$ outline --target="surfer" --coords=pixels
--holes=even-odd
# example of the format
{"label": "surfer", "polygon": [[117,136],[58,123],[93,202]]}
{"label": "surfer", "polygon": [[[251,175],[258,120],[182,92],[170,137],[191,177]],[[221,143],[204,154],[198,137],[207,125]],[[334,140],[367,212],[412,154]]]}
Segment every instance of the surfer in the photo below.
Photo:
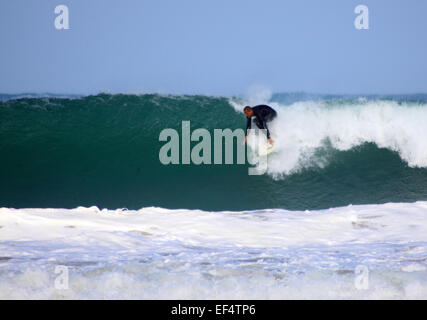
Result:
{"label": "surfer", "polygon": [[243,110],[247,118],[246,132],[245,137],[243,144],[245,144],[247,140],[248,136],[248,129],[252,129],[251,128],[252,117],[255,116],[254,122],[259,129],[266,129],[268,142],[272,145],[274,143],[270,136],[270,132],[267,126],[267,122],[272,121],[277,115],[276,111],[272,108],[266,105],[258,105],[253,107],[245,106]]}

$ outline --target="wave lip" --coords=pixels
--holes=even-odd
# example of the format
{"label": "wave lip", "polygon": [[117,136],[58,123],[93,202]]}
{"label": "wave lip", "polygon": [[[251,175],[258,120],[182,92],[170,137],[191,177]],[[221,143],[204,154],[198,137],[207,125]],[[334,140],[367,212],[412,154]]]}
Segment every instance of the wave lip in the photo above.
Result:
{"label": "wave lip", "polygon": [[[277,102],[270,103],[278,112],[277,120],[272,122],[271,129],[277,152],[271,158],[269,165],[269,172],[273,175],[288,174],[313,165],[323,167],[328,164],[327,149],[331,148],[340,151],[347,151],[367,143],[373,143],[379,148],[384,148],[398,153],[401,158],[410,167],[427,168],[427,150],[425,141],[427,141],[427,104],[413,103],[401,103],[394,101],[370,100],[359,99],[357,100],[301,101],[285,106]],[[241,110],[246,103],[230,102],[237,110]]]}

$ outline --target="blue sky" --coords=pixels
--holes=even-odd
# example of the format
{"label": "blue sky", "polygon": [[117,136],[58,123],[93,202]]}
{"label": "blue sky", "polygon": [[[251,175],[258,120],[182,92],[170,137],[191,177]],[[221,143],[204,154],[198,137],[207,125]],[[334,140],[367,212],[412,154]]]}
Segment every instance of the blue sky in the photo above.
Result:
{"label": "blue sky", "polygon": [[[0,2],[0,93],[40,92],[85,94],[101,92],[148,92],[226,95],[244,93],[252,86],[263,86],[274,92],[305,91],[319,93],[404,93],[427,92],[427,1],[413,0],[265,0],[261,1],[241,0],[89,0],[42,0],[5,0]],[[369,7],[370,30],[358,30],[354,27],[355,7],[361,3]],[[54,8],[62,3],[69,7],[70,30],[57,30],[54,26],[55,17]]]}

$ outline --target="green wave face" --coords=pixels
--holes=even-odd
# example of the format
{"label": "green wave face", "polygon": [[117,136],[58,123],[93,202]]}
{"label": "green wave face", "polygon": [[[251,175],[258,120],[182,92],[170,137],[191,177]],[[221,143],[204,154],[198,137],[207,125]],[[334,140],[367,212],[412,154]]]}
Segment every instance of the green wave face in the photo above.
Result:
{"label": "green wave face", "polygon": [[191,129],[206,128],[213,134],[213,129],[244,128],[246,119],[230,105],[229,99],[203,96],[119,95],[99,95],[73,99],[63,98],[25,98],[0,102],[0,207],[58,207],[69,208],[95,205],[102,208],[123,208],[136,209],[149,206],[211,210],[238,210],[272,208],[284,208],[294,210],[326,208],[351,204],[394,202],[406,202],[427,199],[427,169],[422,166],[410,166],[400,155],[398,149],[380,147],[374,142],[366,141],[341,152],[327,141],[317,152],[328,159],[323,166],[302,166],[297,170],[280,174],[248,175],[249,165],[162,165],[159,160],[159,150],[166,143],[159,141],[159,133],[166,128],[172,128],[181,133],[181,121],[191,120]]}

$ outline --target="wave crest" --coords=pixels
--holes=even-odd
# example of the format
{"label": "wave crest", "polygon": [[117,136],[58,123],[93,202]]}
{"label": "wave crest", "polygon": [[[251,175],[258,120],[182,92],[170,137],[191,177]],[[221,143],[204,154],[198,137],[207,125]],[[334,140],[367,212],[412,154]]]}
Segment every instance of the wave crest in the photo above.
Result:
{"label": "wave crest", "polygon": [[[346,151],[366,143],[373,143],[380,148],[386,148],[395,152],[411,167],[427,167],[427,150],[426,146],[427,136],[427,104],[401,103],[394,101],[369,101],[360,99],[355,101],[308,101],[296,102],[287,106],[274,102],[268,103],[279,112],[277,119],[270,125],[277,152],[270,156],[268,169],[270,174],[275,175],[288,174],[313,165],[322,167],[328,163],[328,153],[324,151],[331,148],[340,151]],[[231,101],[231,106],[240,111],[245,103]]]}

